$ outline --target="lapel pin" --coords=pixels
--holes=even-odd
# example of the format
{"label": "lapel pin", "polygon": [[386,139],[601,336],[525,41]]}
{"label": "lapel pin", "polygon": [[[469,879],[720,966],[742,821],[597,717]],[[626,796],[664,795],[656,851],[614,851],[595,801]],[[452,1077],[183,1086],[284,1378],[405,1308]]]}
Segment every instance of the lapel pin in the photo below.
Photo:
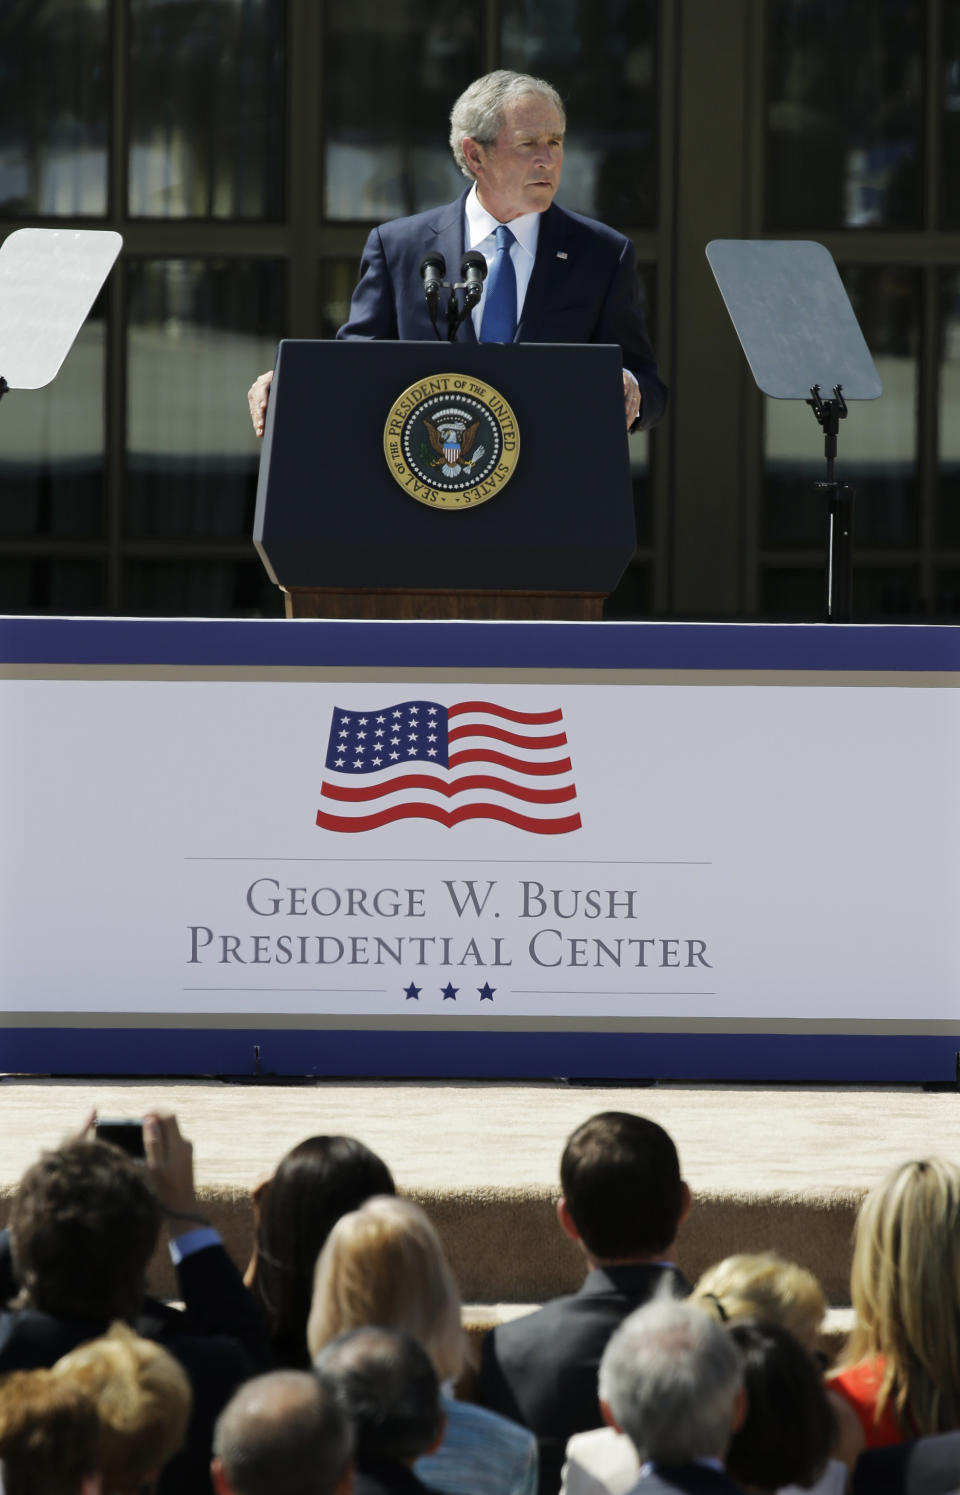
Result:
{"label": "lapel pin", "polygon": [[568,260],[568,253],[565,251],[557,251],[555,256],[559,259],[564,260]]}

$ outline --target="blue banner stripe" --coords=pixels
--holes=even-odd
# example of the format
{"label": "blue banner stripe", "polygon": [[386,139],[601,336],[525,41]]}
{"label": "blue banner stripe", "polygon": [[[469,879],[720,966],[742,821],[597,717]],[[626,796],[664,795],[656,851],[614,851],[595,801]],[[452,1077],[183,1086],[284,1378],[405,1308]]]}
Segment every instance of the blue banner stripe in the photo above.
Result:
{"label": "blue banner stripe", "polygon": [[4,1067],[9,1072],[62,1075],[201,1075],[402,1078],[414,1077],[527,1079],[581,1076],[594,1079],[757,1080],[805,1083],[914,1083],[954,1081],[958,1039],[946,1036],[575,1033],[528,1032],[454,1033],[404,1031],[148,1029],[53,1029],[12,1028],[2,1032]]}
{"label": "blue banner stripe", "polygon": [[960,671],[960,627],[891,625],[619,623],[579,624],[247,620],[83,619],[0,617],[0,661],[7,664],[313,667],[597,669],[874,671]]}

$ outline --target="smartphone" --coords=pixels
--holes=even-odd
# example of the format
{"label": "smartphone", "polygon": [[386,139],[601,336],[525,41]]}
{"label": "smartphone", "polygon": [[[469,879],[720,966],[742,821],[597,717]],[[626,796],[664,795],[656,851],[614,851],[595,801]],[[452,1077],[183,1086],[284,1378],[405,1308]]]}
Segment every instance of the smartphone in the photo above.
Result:
{"label": "smartphone", "polygon": [[114,1144],[134,1158],[145,1158],[142,1121],[118,1118],[98,1118],[95,1123],[95,1136],[97,1140]]}

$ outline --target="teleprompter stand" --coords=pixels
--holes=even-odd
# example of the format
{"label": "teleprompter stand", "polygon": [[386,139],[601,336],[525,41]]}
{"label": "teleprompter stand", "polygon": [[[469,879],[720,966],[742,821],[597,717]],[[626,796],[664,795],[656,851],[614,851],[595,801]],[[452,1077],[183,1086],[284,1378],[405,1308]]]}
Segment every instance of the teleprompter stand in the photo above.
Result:
{"label": "teleprompter stand", "polygon": [[10,234],[0,247],[0,398],[13,389],[39,389],[56,377],[122,246],[122,235],[112,231],[90,230],[22,229]]}
{"label": "teleprompter stand", "polygon": [[826,621],[849,622],[852,616],[852,560],[854,489],[835,477],[839,421],[848,416],[848,400],[875,399],[883,387],[831,255],[822,245],[807,241],[713,240],[706,248],[707,258],[759,389],[776,399],[802,399],[810,406],[824,433],[826,480],[815,483],[816,490],[826,496],[828,521]]}

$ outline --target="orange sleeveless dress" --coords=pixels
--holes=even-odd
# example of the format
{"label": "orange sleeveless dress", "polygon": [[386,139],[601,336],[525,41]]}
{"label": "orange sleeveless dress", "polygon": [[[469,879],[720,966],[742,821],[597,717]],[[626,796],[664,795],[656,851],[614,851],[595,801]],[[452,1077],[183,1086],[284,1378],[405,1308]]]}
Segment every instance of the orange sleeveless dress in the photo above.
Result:
{"label": "orange sleeveless dress", "polygon": [[883,1378],[884,1364],[880,1357],[858,1363],[830,1376],[826,1384],[828,1389],[839,1394],[851,1405],[861,1424],[868,1449],[904,1443],[910,1435],[901,1428],[891,1401],[887,1402],[878,1422],[876,1418],[876,1404]]}

